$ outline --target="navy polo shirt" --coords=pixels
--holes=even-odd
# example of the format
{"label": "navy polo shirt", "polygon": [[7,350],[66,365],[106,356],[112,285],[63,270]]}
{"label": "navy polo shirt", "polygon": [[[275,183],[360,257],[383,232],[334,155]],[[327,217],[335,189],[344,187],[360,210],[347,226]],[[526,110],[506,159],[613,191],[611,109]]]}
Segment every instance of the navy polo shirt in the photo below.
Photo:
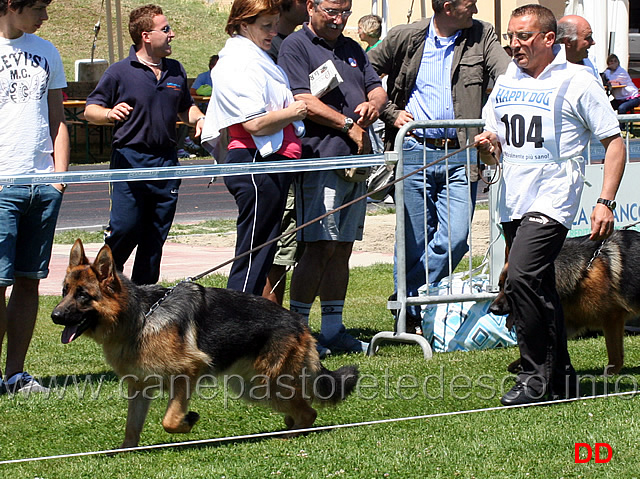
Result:
{"label": "navy polo shirt", "polygon": [[[368,100],[367,95],[371,90],[381,86],[381,80],[370,64],[366,54],[357,42],[341,34],[333,47],[314,34],[305,23],[301,29],[289,35],[282,43],[277,62],[284,70],[289,78],[292,94],[311,94],[310,87],[309,74],[328,60],[332,60],[344,82],[320,98],[324,103],[356,121],[360,118],[354,111],[358,105]],[[357,155],[357,145],[339,130],[305,119],[306,134],[302,139],[303,158]]]}
{"label": "navy polo shirt", "polygon": [[187,111],[194,103],[188,88],[186,72],[178,61],[164,58],[161,76],[158,81],[152,70],[137,60],[134,46],[131,46],[129,57],[110,66],[103,75],[95,89],[87,98],[87,105],[95,104],[112,109],[118,103],[125,102],[133,108],[127,120],[115,123],[113,134],[113,148],[129,147],[139,152],[162,155],[168,149],[175,149],[177,143],[176,124],[178,113]]}

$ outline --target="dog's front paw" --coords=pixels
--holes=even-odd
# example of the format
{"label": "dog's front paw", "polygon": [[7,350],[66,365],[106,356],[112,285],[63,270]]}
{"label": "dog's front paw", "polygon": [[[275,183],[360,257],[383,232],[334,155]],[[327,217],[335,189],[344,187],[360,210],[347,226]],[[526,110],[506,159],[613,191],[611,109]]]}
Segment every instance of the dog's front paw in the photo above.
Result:
{"label": "dog's front paw", "polygon": [[189,433],[193,427],[200,417],[197,413],[190,411],[185,415],[181,417],[167,415],[164,419],[162,425],[166,432],[174,434],[179,433]]}

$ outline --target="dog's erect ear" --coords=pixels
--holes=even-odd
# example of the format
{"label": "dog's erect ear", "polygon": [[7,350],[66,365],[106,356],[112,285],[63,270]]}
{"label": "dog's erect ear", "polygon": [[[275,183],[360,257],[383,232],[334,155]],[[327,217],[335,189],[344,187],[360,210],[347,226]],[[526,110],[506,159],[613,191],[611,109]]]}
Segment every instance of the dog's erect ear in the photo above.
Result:
{"label": "dog's erect ear", "polygon": [[100,250],[92,266],[99,281],[110,280],[110,281],[116,278],[115,266],[111,250],[106,244]]}
{"label": "dog's erect ear", "polygon": [[74,267],[82,265],[86,265],[90,264],[85,252],[81,239],[77,239],[71,249],[68,270]]}

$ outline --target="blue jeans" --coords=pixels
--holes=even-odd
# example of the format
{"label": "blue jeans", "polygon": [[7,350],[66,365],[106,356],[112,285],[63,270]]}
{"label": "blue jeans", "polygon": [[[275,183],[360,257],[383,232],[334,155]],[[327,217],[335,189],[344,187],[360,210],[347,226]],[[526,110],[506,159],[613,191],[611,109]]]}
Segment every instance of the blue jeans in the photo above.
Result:
{"label": "blue jeans", "polygon": [[32,279],[42,279],[47,277],[55,229],[63,194],[51,185],[0,185],[0,286],[7,286],[12,285],[16,276]]}
{"label": "blue jeans", "polygon": [[640,97],[636,97],[638,98],[619,100],[613,100],[611,103],[613,108],[617,110],[618,114],[633,113],[634,108],[640,105]]}
{"label": "blue jeans", "polygon": [[[477,187],[477,182],[469,183],[466,173],[466,152],[449,159],[450,163],[448,169],[444,161],[433,166],[404,180],[405,222],[405,243],[407,296],[417,296],[418,288],[427,283],[426,276],[427,254],[429,271],[429,284],[436,283],[450,274],[449,267],[449,235],[451,239],[451,269],[455,268],[468,250],[469,223],[474,211]],[[416,170],[425,164],[430,163],[443,156],[446,151],[423,146],[410,136],[404,140],[404,175]],[[397,290],[397,257],[394,261],[394,281]],[[425,203],[427,211],[427,230],[425,235]],[[412,307],[408,311],[416,316],[418,308]],[[476,162],[475,151],[472,151],[471,164]],[[427,150],[425,163],[423,161],[423,148]],[[425,237],[429,243],[425,249]],[[469,187],[471,195],[471,204],[469,200]]]}

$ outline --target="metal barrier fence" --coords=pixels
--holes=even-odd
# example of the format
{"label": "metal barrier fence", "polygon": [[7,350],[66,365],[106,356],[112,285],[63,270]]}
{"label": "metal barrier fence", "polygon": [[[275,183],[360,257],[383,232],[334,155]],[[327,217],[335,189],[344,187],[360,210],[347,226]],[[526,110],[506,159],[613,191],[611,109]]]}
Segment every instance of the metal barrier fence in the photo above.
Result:
{"label": "metal barrier fence", "polygon": [[[396,205],[396,266],[397,288],[396,299],[388,302],[388,309],[397,311],[397,318],[394,331],[383,331],[376,334],[370,344],[369,355],[374,355],[382,342],[389,341],[393,342],[414,343],[422,348],[425,360],[432,357],[432,350],[428,341],[423,336],[406,333],[407,306],[492,300],[496,296],[498,288],[498,277],[504,263],[504,242],[500,241],[501,235],[496,219],[497,208],[496,187],[489,187],[489,199],[490,247],[487,255],[489,270],[489,282],[486,290],[478,293],[455,294],[450,288],[445,294],[417,296],[408,297],[407,292],[406,249],[405,236],[405,189],[402,181],[396,185],[395,201]],[[450,120],[448,121],[424,121],[407,123],[398,133],[393,152],[397,161],[397,177],[404,171],[405,155],[403,144],[406,136],[415,129],[432,128],[465,128],[468,138],[469,128],[475,128],[484,126],[483,120]],[[466,260],[461,261],[460,265],[466,265],[466,273],[462,273],[469,283],[473,275],[472,250],[472,208],[467,219],[469,230],[469,253]],[[590,145],[587,150],[587,164],[604,158],[604,148],[600,145]],[[633,151],[635,158],[640,158],[640,141],[631,143],[628,133],[625,140],[628,162]],[[640,122],[640,115],[618,115],[619,122],[627,125],[626,131],[635,122]],[[429,267],[428,242],[425,237],[425,277],[428,278]],[[449,274],[453,273],[451,241],[449,236],[448,256],[449,260]],[[472,166],[471,153],[469,149],[465,150],[467,171]],[[472,194],[471,185],[467,185],[467,199],[472,205]],[[425,219],[423,223],[427,224],[427,214],[426,195],[423,191]],[[423,165],[428,164],[426,148],[423,148]],[[474,138],[469,138],[467,145],[459,145],[465,147],[472,143]],[[444,157],[449,152],[446,148],[441,151]],[[447,206],[450,201],[448,188],[447,190]],[[494,173],[489,169],[489,176]]]}
{"label": "metal barrier fence", "polygon": [[[420,128],[466,128],[483,127],[483,120],[452,120],[439,121],[411,122],[402,127],[398,133],[393,151],[383,154],[301,160],[269,161],[251,164],[219,164],[113,170],[83,171],[29,175],[0,175],[0,184],[22,185],[54,183],[80,183],[211,177],[267,173],[292,172],[348,168],[397,163],[397,178],[404,170],[403,140],[410,131]],[[406,311],[408,305],[419,305],[489,300],[495,298],[497,287],[497,277],[504,263],[504,248],[495,247],[494,241],[501,235],[494,218],[497,204],[493,188],[489,188],[489,219],[491,231],[490,241],[493,245],[488,254],[490,269],[490,278],[488,290],[480,293],[470,294],[442,294],[431,296],[408,297],[406,281],[405,206],[404,183],[398,182],[395,189],[396,215],[397,293],[396,300],[387,302],[388,309],[398,311],[395,331],[383,331],[376,334],[370,343],[369,356],[374,354],[383,341],[392,341],[418,344],[422,349],[426,360],[432,356],[431,346],[423,336],[406,333]],[[587,163],[603,158],[605,149],[598,145],[589,145],[587,156]],[[640,159],[640,140],[632,143],[626,134],[627,159],[633,156]],[[618,116],[620,123],[630,126],[634,123],[640,123],[640,114]],[[467,217],[469,232],[469,250],[472,251],[472,216]],[[467,276],[471,278],[473,269],[472,257],[469,253],[467,263]],[[465,153],[467,170],[472,166],[471,150],[467,149]],[[449,273],[454,267],[451,258],[451,245],[449,242]],[[467,192],[467,200],[472,204],[472,193],[470,185]],[[425,250],[426,264],[426,276],[428,279],[428,256]],[[422,164],[427,164],[425,151]],[[450,150],[441,150],[445,156]],[[635,207],[640,212],[640,205]],[[425,212],[425,225],[427,220]]]}

